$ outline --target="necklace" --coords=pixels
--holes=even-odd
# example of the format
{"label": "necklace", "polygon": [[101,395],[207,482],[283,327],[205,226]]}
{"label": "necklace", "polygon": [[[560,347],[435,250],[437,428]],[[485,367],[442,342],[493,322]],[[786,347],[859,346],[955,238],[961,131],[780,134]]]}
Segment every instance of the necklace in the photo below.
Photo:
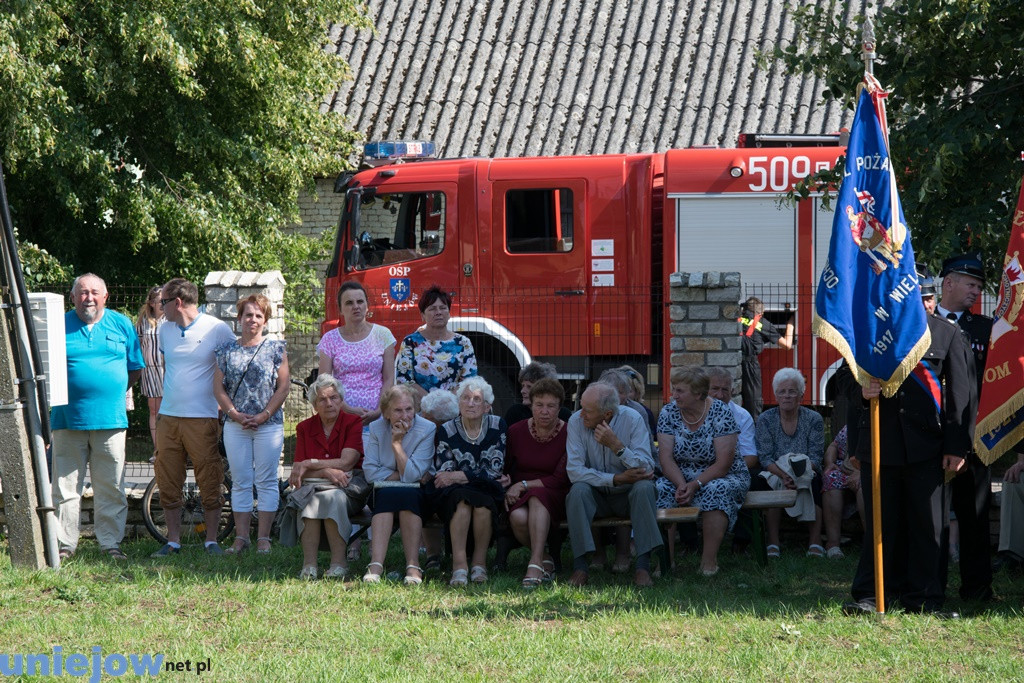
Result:
{"label": "necklace", "polygon": [[680,413],[681,418],[686,425],[690,426],[694,426],[701,422],[704,418],[707,412],[708,406],[708,401],[709,400],[705,399],[704,404],[704,408],[701,414],[695,421],[691,421],[687,420],[681,408]]}
{"label": "necklace", "polygon": [[540,435],[535,426],[534,420],[532,417],[528,419],[528,428],[531,435],[536,442],[541,443],[545,443],[552,440],[559,432],[563,423],[560,419],[549,434],[545,436]]}
{"label": "necklace", "polygon": [[477,444],[483,432],[484,428],[482,419],[475,436],[471,436],[468,428],[464,422],[462,422],[462,426],[467,438],[470,443]]}

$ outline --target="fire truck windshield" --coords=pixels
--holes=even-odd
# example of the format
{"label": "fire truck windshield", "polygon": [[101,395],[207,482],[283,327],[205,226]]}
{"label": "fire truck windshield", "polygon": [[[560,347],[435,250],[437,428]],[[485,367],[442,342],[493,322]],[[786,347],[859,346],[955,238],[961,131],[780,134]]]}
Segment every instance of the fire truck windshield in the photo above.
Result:
{"label": "fire truck windshield", "polygon": [[361,270],[434,256],[443,250],[445,239],[445,211],[446,199],[443,192],[375,193],[366,188],[349,193],[340,237],[345,234],[349,246],[345,261],[347,270]]}

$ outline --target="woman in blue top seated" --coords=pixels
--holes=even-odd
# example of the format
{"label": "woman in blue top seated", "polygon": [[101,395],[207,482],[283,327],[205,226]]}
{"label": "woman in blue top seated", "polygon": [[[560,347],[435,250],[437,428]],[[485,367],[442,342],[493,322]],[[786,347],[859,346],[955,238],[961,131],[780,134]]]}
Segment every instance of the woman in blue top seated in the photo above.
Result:
{"label": "woman in blue top seated", "polygon": [[418,563],[419,540],[422,527],[421,494],[421,481],[433,472],[435,425],[417,414],[417,396],[407,385],[395,385],[383,391],[380,400],[381,417],[372,422],[364,436],[364,454],[363,467],[366,478],[374,486],[370,503],[373,514],[371,525],[371,561],[363,578],[367,582],[379,582],[384,570],[383,563],[397,513],[406,561],[405,585],[417,585],[422,582],[423,572]]}
{"label": "woman in blue top seated", "polygon": [[[778,405],[762,413],[756,421],[755,436],[759,462],[764,471],[776,476],[781,488],[797,489],[795,480],[776,463],[788,454],[806,455],[813,469],[813,477],[810,487],[815,509],[815,518],[809,525],[808,556],[825,556],[825,550],[821,543],[822,520],[821,495],[824,452],[824,428],[822,415],[800,404],[806,385],[803,375],[794,368],[782,368],[773,377],[773,389]],[[768,557],[779,557],[781,552],[779,538],[781,509],[775,508],[765,511]],[[758,489],[768,488],[762,474],[755,482]]]}

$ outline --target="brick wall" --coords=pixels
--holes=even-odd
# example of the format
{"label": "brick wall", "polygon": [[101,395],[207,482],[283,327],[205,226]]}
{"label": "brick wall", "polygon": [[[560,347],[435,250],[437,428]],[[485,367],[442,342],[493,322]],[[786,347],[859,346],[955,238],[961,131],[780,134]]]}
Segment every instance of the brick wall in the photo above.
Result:
{"label": "brick wall", "polygon": [[[336,228],[344,202],[344,194],[333,192],[334,178],[317,179],[315,195],[301,191],[298,199],[300,222],[283,228],[286,234],[298,234],[314,239],[319,239],[326,233],[332,234]],[[305,334],[286,330],[285,337],[288,347],[289,361],[293,378],[304,381],[311,370],[319,366],[315,348],[320,338],[319,330]],[[308,406],[300,398],[297,391],[292,391],[286,406],[286,413],[294,418],[304,417],[310,414]],[[309,267],[316,272],[318,280],[323,283],[328,263],[327,259],[310,262]],[[284,317],[287,321],[287,310]]]}

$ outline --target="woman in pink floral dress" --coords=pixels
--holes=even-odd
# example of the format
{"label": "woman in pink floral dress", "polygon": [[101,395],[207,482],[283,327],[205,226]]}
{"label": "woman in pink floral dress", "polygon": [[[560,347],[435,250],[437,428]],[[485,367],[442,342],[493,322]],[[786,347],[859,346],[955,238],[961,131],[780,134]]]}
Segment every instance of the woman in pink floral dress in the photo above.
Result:
{"label": "woman in pink floral dress", "polygon": [[368,297],[362,284],[350,281],[342,284],[338,294],[339,307],[344,325],[326,333],[318,344],[319,372],[332,375],[341,382],[344,390],[344,410],[361,418],[364,426],[380,417],[379,402],[381,392],[394,385],[395,367],[394,347],[397,340],[388,328],[370,322],[366,319],[368,310]]}

